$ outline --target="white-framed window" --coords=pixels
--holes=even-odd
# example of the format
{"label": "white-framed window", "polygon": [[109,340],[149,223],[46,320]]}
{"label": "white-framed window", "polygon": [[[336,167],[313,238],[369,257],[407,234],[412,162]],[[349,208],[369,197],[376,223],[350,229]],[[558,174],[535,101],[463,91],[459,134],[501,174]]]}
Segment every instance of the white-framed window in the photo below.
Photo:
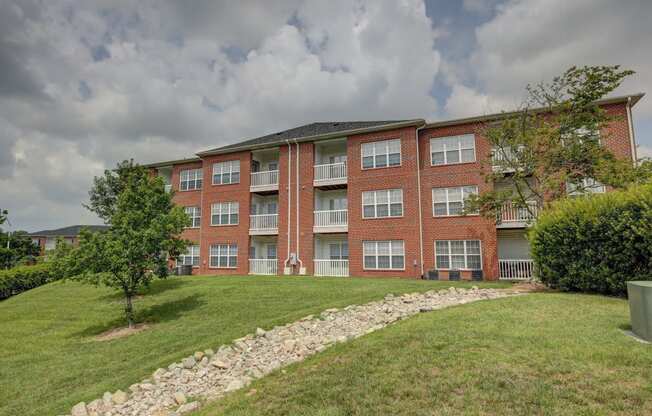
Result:
{"label": "white-framed window", "polygon": [[441,269],[482,270],[481,242],[478,240],[437,240],[435,243],[435,254],[436,268]]}
{"label": "white-framed window", "polygon": [[605,193],[606,189],[605,185],[596,180],[592,178],[584,178],[579,185],[574,183],[568,182],[566,183],[567,191],[568,196],[576,196],[597,193]]}
{"label": "white-framed window", "polygon": [[337,242],[333,242],[329,243],[329,260],[348,260],[349,256],[348,243],[347,241],[339,241]]}
{"label": "white-framed window", "polygon": [[240,160],[233,160],[231,161],[219,162],[213,164],[213,169],[212,184],[215,185],[225,184],[240,183]]}
{"label": "white-framed window", "polygon": [[403,270],[405,267],[404,240],[389,240],[387,241],[363,241],[364,270]]}
{"label": "white-framed window", "polygon": [[362,154],[362,168],[364,169],[379,168],[391,166],[399,166],[401,163],[401,143],[400,139],[390,139],[392,140],[387,140],[365,143],[363,143],[361,148]]}
{"label": "white-framed window", "polygon": [[432,188],[433,212],[434,217],[462,215],[464,208],[465,201],[470,195],[478,193],[478,186],[463,186],[461,187],[437,188]]}
{"label": "white-framed window", "polygon": [[369,191],[362,192],[363,218],[374,218],[397,217],[401,217],[403,214],[403,193],[402,189],[391,189],[387,190]]}
{"label": "white-framed window", "polygon": [[211,225],[237,225],[239,222],[239,202],[224,202],[222,203],[215,203],[211,205]]}
{"label": "white-framed window", "polygon": [[191,265],[194,267],[198,267],[200,264],[200,245],[191,245],[186,248],[186,252],[178,257],[177,261],[177,265]]}
{"label": "white-framed window", "polygon": [[191,220],[191,224],[189,228],[199,228],[201,224],[201,207],[197,206],[188,206],[184,208],[185,213],[189,216]]}
{"label": "white-framed window", "polygon": [[430,138],[431,162],[432,165],[439,165],[476,162],[475,147],[475,137],[472,133],[463,135],[437,138]]}
{"label": "white-framed window", "polygon": [[237,244],[215,244],[210,246],[209,265],[213,268],[233,268],[237,267]]}
{"label": "white-framed window", "polygon": [[180,173],[180,190],[183,191],[194,190],[198,190],[202,188],[203,177],[203,173],[201,167],[200,169],[196,169],[182,170]]}

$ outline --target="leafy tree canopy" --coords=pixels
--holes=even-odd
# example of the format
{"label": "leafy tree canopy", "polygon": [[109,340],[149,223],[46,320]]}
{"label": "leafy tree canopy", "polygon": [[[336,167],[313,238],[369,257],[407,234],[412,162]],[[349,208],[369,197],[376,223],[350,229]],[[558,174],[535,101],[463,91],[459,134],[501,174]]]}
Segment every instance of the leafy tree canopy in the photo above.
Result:
{"label": "leafy tree canopy", "polygon": [[608,139],[609,132],[605,127],[615,118],[595,103],[604,98],[618,87],[633,71],[621,70],[619,66],[595,66],[591,67],[572,67],[550,82],[527,87],[527,97],[521,110],[511,113],[506,113],[496,121],[482,128],[480,134],[489,141],[493,149],[492,168],[483,169],[486,181],[501,185],[492,190],[470,198],[466,205],[466,212],[479,211],[489,217],[496,218],[503,204],[508,203],[534,213],[532,205],[527,201],[537,201],[540,206],[564,197],[571,191],[580,194],[588,192],[598,183],[618,188],[649,181],[652,175],[652,164],[646,160],[635,166],[630,160],[619,159],[602,144]]}
{"label": "leafy tree canopy", "polygon": [[130,327],[134,322],[132,299],[139,289],[149,284],[153,278],[167,276],[167,254],[175,258],[189,243],[179,237],[184,228],[189,225],[189,219],[181,207],[175,206],[172,201],[172,194],[165,191],[162,179],[149,174],[146,169],[129,161],[124,161],[113,171],[105,171],[104,176],[95,178],[87,208],[111,225],[108,230],[101,232],[81,231],[78,247],[58,244],[53,257],[55,270],[68,278],[91,284],[104,285],[121,290],[125,299],[125,314]]}

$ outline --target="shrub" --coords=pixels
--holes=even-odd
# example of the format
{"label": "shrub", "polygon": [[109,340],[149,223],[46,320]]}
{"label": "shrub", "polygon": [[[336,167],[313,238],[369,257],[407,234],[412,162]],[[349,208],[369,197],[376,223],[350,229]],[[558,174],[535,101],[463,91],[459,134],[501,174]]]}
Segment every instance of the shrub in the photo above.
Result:
{"label": "shrub", "polygon": [[542,214],[529,233],[532,253],[542,281],[552,287],[567,291],[580,291],[616,295],[626,295],[626,282],[630,280],[652,280],[652,185],[645,185],[606,194],[582,198],[567,199],[556,203]]}
{"label": "shrub", "polygon": [[43,263],[31,266],[20,266],[7,270],[0,270],[0,300],[5,299],[9,297],[25,291],[42,285],[51,281],[55,280],[54,275],[51,271],[51,266],[47,263]]}

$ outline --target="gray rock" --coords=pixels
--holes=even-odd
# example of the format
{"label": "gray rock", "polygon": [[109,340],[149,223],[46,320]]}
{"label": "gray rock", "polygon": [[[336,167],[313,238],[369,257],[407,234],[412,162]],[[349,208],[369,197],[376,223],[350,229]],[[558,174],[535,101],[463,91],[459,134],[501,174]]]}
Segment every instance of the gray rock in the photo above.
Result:
{"label": "gray rock", "polygon": [[71,416],[88,416],[87,408],[85,402],[81,402],[77,404],[71,409]]}
{"label": "gray rock", "polygon": [[214,350],[209,348],[204,351],[205,357],[206,355],[209,359],[210,358],[215,354]]}
{"label": "gray rock", "polygon": [[261,328],[257,328],[255,332],[255,334],[257,337],[261,337],[265,336],[266,332],[265,330]]}
{"label": "gray rock", "polygon": [[183,414],[198,410],[200,406],[199,402],[195,401],[196,402],[191,402],[183,405],[178,408],[177,411],[179,414]]}
{"label": "gray rock", "polygon": [[216,359],[211,362],[212,366],[213,366],[220,369],[225,369],[229,368],[229,366],[228,362],[223,361],[219,359]]}
{"label": "gray rock", "polygon": [[178,392],[174,393],[174,398],[175,402],[179,405],[182,405],[187,403],[187,399],[184,393],[182,392]]}
{"label": "gray rock", "polygon": [[182,364],[184,368],[188,369],[192,369],[196,364],[196,360],[194,356],[191,356],[184,359],[183,358]]}
{"label": "gray rock", "polygon": [[231,392],[242,388],[245,386],[245,382],[241,379],[236,378],[231,381],[230,381],[225,390],[225,392]]}
{"label": "gray rock", "polygon": [[112,399],[115,404],[121,404],[125,403],[128,399],[128,395],[124,391],[118,390],[112,395]]}
{"label": "gray rock", "polygon": [[112,394],[109,392],[105,392],[103,395],[102,399],[105,405],[106,406],[110,406],[112,403]]}

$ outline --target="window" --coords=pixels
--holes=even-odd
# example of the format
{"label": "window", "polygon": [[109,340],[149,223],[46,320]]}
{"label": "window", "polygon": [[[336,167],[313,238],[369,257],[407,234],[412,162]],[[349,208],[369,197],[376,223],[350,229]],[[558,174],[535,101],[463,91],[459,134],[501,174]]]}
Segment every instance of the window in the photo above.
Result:
{"label": "window", "polygon": [[385,269],[392,270],[400,270],[404,269],[404,241],[400,240],[394,240],[390,241],[363,241],[364,269],[373,270],[381,270]]}
{"label": "window", "polygon": [[194,267],[198,267],[200,263],[200,245],[191,245],[193,246],[188,246],[185,253],[179,256],[177,261],[177,265],[191,265]]}
{"label": "window", "polygon": [[341,242],[337,242],[329,243],[329,256],[330,260],[348,260],[348,242],[343,241]]}
{"label": "window", "polygon": [[401,163],[401,143],[400,139],[393,139],[362,144],[362,169],[378,168],[392,166],[399,166]]}
{"label": "window", "polygon": [[228,161],[216,163],[213,164],[213,175],[212,184],[215,185],[226,184],[239,183],[240,179],[240,160],[231,160],[233,161]]}
{"label": "window", "polygon": [[363,203],[363,218],[399,217],[403,215],[403,194],[402,189],[392,189],[390,190],[368,191],[362,193]]}
{"label": "window", "polygon": [[210,246],[210,267],[217,268],[233,268],[237,267],[237,244],[217,244]]}
{"label": "window", "polygon": [[455,269],[478,270],[482,270],[481,251],[480,240],[440,240],[435,242],[435,257],[437,269]]}
{"label": "window", "polygon": [[464,207],[464,201],[472,194],[477,194],[478,190],[477,186],[465,186],[461,187],[441,188],[433,188],[432,192],[433,204],[433,215],[436,217],[462,215]]}
{"label": "window", "polygon": [[196,190],[201,189],[203,180],[202,175],[202,169],[192,169],[188,170],[182,170],[180,173],[180,191]]}
{"label": "window", "polygon": [[475,162],[475,136],[471,134],[439,138],[432,138],[430,142],[431,150],[431,165],[437,165],[453,164],[460,163]]}
{"label": "window", "polygon": [[239,222],[239,202],[226,202],[224,203],[216,203],[211,205],[211,225],[237,225]]}
{"label": "window", "polygon": [[266,246],[267,252],[267,259],[276,259],[277,257],[277,248],[276,244],[269,244]]}
{"label": "window", "polygon": [[606,187],[598,181],[592,178],[584,178],[578,184],[567,182],[566,186],[568,195],[572,196],[576,196],[595,193],[606,193]]}
{"label": "window", "polygon": [[190,206],[184,208],[186,215],[190,216],[191,222],[190,228],[196,228],[200,227],[201,217],[201,208],[197,206]]}

